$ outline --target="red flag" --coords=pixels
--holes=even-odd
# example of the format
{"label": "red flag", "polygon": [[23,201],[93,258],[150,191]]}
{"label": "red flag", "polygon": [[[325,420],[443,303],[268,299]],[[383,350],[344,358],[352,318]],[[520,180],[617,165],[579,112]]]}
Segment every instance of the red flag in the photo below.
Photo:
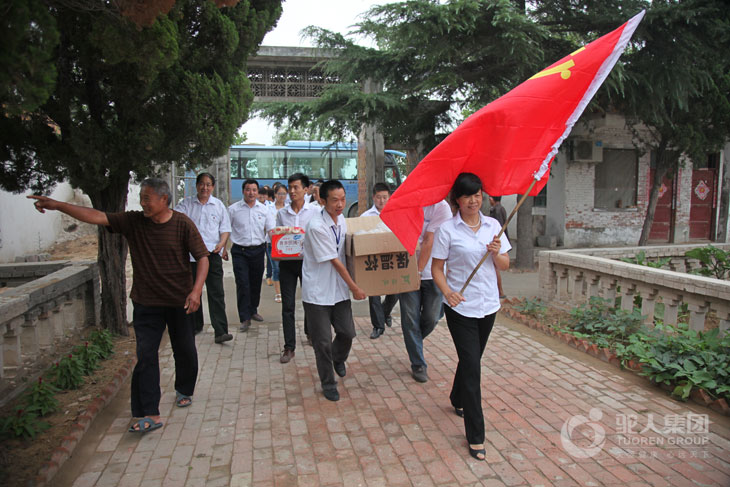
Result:
{"label": "red flag", "polygon": [[423,218],[422,208],[446,198],[458,174],[468,172],[478,175],[482,181],[486,194],[497,196],[525,192],[534,179],[538,180],[530,194],[537,195],[547,182],[550,164],[563,140],[567,137],[573,126],[620,56],[644,14],[644,10],[619,28],[579,49],[540,72],[470,116],[424,158],[391,197],[379,216],[399,239],[409,253],[413,254],[422,230]]}

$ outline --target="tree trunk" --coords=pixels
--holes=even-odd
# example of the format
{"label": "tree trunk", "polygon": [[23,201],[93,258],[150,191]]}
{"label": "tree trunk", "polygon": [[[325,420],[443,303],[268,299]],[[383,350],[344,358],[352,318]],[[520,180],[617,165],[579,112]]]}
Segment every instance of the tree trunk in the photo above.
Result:
{"label": "tree trunk", "polygon": [[650,189],[647,211],[638,244],[640,246],[646,245],[654,219],[655,212],[659,196],[659,190],[665,177],[669,170],[669,165],[666,150],[666,144],[662,139],[656,149],[656,166],[654,172]]}
{"label": "tree trunk", "polygon": [[[126,311],[127,301],[125,268],[128,247],[126,239],[120,235],[109,231],[106,227],[98,226],[98,261],[102,288],[101,297],[101,311],[102,327],[116,334],[125,336],[129,335]],[[92,192],[90,196],[94,208],[107,212],[120,212],[125,210],[129,178],[112,179],[110,185],[104,191]]]}
{"label": "tree trunk", "polygon": [[518,210],[517,215],[517,253],[515,263],[515,267],[521,269],[530,269],[534,268],[534,246],[533,223],[532,210],[534,197],[528,196]]}

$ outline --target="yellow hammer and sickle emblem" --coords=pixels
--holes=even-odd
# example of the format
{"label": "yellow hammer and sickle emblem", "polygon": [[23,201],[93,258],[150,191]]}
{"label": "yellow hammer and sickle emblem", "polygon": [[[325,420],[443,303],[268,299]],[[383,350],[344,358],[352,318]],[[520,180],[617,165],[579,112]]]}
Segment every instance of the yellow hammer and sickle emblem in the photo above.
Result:
{"label": "yellow hammer and sickle emblem", "polygon": [[[543,77],[555,74],[560,74],[561,78],[565,80],[569,79],[572,73],[569,69],[575,66],[575,62],[571,59],[554,67],[546,69],[534,75],[530,79],[534,79]],[[572,57],[585,49],[585,47],[582,47],[570,54]]]}

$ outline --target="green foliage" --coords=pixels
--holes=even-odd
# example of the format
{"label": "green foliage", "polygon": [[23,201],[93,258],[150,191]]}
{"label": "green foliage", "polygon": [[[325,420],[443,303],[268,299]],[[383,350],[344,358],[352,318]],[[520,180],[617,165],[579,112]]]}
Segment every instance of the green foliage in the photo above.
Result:
{"label": "green foliage", "polygon": [[39,377],[37,382],[33,386],[27,393],[24,399],[25,406],[25,410],[33,412],[42,417],[54,412],[58,409],[58,401],[54,396],[60,390],[48,381],[44,381],[42,377]]}
{"label": "green foliage", "polygon": [[98,368],[98,363],[101,358],[101,353],[98,347],[92,343],[91,345],[88,341],[83,344],[73,348],[73,355],[80,363],[84,375],[89,375]]}
{"label": "green foliage", "polygon": [[[362,15],[363,20],[346,36],[316,27],[307,28],[304,34],[315,40],[320,48],[338,51],[338,56],[323,63],[325,72],[340,79],[342,83],[328,86],[319,99],[308,103],[259,105],[259,113],[279,127],[288,122],[296,128],[315,127],[335,133],[338,140],[359,132],[363,123],[371,123],[379,126],[388,143],[401,143],[411,147],[422,146],[425,151],[437,144],[436,131],[451,130],[463,108],[487,104],[539,70],[546,64],[541,47],[548,31],[531,21],[509,0],[457,0],[449,2],[435,2],[431,0],[411,0],[375,6]],[[373,79],[383,90],[363,91],[363,81]],[[356,39],[367,39],[377,47],[371,48],[355,43]]]}
{"label": "green foliage", "polygon": [[686,257],[699,260],[702,266],[701,268],[690,271],[691,273],[709,277],[713,277],[717,279],[727,279],[730,274],[730,253],[711,245],[690,250],[685,253]]}
{"label": "green foliage", "polygon": [[621,258],[622,261],[629,263],[646,266],[653,268],[662,268],[667,265],[671,261],[671,257],[661,258],[655,261],[651,261],[646,258],[645,251],[641,250],[632,258]]}
{"label": "green foliage", "polygon": [[[0,99],[6,115],[0,118],[0,187],[8,191],[49,193],[55,183],[64,180],[85,192],[98,211],[124,211],[131,176],[140,179],[158,174],[175,161],[191,166],[208,163],[211,159],[225,153],[237,129],[246,121],[253,96],[245,71],[248,58],[281,14],[281,1],[240,0],[234,7],[218,8],[211,0],[177,0],[169,13],[160,15],[149,27],[141,27],[123,17],[99,14],[98,9],[75,8],[74,2],[46,2],[30,0],[26,9],[22,0],[12,0],[10,32],[2,34],[2,60],[20,68],[0,75]],[[120,333],[126,333],[124,267],[127,252],[121,237],[100,237],[100,268],[104,289],[102,307],[107,326]],[[15,81],[37,71],[39,79],[32,82],[36,93]],[[37,33],[38,42],[26,42]]]}
{"label": "green foliage", "polygon": [[617,343],[625,343],[629,337],[641,329],[643,320],[641,314],[636,310],[629,311],[613,308],[610,301],[595,296],[590,298],[589,302],[571,310],[571,330],[584,335],[592,337],[592,341],[602,347],[613,347]]}
{"label": "green foliage", "polygon": [[14,438],[33,438],[43,431],[50,427],[49,423],[39,421],[35,412],[21,409],[17,409],[15,414],[5,418],[0,419],[0,434],[7,437]]}
{"label": "green foliage", "polygon": [[538,299],[526,299],[513,307],[520,312],[536,318],[540,319],[544,317],[547,310],[547,305]]}
{"label": "green foliage", "polygon": [[90,341],[98,350],[101,359],[105,359],[114,353],[114,343],[112,335],[109,330],[102,329],[91,332],[89,336]]}
{"label": "green foliage", "polygon": [[84,381],[84,367],[81,361],[72,354],[63,358],[54,365],[51,372],[54,378],[54,384],[59,388],[63,390],[77,389]]}
{"label": "green foliage", "polygon": [[654,329],[632,336],[628,344],[616,348],[616,353],[622,361],[637,360],[642,364],[640,374],[649,377],[656,382],[676,386],[672,393],[686,400],[693,386],[702,388],[715,396],[730,398],[730,335],[726,335],[723,339],[719,339],[717,329],[706,332],[698,332],[688,329],[685,324],[677,327],[657,325]]}

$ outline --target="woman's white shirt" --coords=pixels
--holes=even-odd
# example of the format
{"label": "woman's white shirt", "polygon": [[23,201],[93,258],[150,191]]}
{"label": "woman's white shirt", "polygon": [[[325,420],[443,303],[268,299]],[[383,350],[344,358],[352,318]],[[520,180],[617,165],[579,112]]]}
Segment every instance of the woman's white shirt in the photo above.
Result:
{"label": "woman's white shirt", "polygon": [[[455,216],[441,225],[435,236],[432,252],[432,258],[445,260],[445,271],[447,284],[451,290],[459,291],[473,270],[487,251],[487,246],[499,232],[501,228],[497,220],[479,213],[482,225],[476,233],[464,222],[458,211]],[[489,257],[481,266],[463,293],[465,300],[452,309],[466,317],[480,318],[498,311],[500,307],[499,295],[493,258]],[[500,255],[506,253],[512,248],[506,236],[502,234]],[[443,302],[448,305],[445,297]]]}

